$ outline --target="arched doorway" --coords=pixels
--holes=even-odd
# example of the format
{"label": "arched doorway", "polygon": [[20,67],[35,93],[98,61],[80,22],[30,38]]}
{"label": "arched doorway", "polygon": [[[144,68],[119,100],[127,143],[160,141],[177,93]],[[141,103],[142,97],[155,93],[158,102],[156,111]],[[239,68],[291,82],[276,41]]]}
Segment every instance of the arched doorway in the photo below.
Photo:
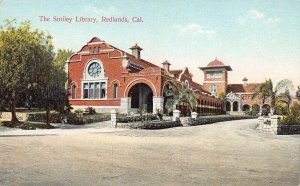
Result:
{"label": "arched doorway", "polygon": [[250,111],[250,106],[248,104],[244,104],[246,105],[243,105],[242,110],[243,111]]}
{"label": "arched doorway", "polygon": [[226,111],[231,111],[231,104],[228,100],[226,103]]}
{"label": "arched doorway", "polygon": [[238,102],[236,101],[234,102],[233,103],[233,111],[238,111]]}
{"label": "arched doorway", "polygon": [[137,83],[139,84],[135,84],[129,91],[128,96],[131,97],[131,109],[143,109],[148,112],[152,112],[153,110],[153,93],[151,89],[147,84],[143,83]]}

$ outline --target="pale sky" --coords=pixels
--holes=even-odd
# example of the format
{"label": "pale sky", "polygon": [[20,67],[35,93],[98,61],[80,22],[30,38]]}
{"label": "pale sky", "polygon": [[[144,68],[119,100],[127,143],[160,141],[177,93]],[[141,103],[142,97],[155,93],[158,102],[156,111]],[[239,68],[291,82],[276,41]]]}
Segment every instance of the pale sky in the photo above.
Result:
{"label": "pale sky", "polygon": [[[171,69],[181,69],[187,66],[194,76],[194,81],[203,84],[203,74],[197,67],[206,65],[216,57],[234,70],[229,73],[229,83],[242,83],[242,78],[247,77],[250,83],[255,82],[261,82],[270,77],[275,82],[287,78],[292,80],[295,85],[300,85],[300,0],[208,0],[202,1],[158,0],[146,1],[132,0],[120,1],[112,0],[108,1],[94,0],[77,1],[73,0],[60,1],[38,0],[0,0],[0,21],[7,18],[16,18],[18,22],[28,20],[32,21],[32,26],[48,32],[53,36],[56,49],[61,48],[71,49],[77,51],[93,37],[96,36],[110,44],[129,52],[129,48],[137,42],[143,49],[142,58],[160,66],[162,62],[166,59],[172,64]],[[130,20],[133,16],[142,17],[143,23],[101,23],[101,16],[126,17]],[[46,16],[52,19],[54,15],[60,17],[64,16],[73,18],[72,23],[62,22],[41,22],[39,16]],[[81,23],[73,21],[77,17],[98,18],[99,23]]]}

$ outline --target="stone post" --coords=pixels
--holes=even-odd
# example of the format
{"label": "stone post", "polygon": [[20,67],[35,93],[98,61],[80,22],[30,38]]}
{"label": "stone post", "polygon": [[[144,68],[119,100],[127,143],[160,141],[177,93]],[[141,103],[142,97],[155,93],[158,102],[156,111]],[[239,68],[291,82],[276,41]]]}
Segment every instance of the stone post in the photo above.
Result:
{"label": "stone post", "polygon": [[259,129],[263,130],[264,128],[264,117],[260,116],[259,118],[258,116],[258,120],[259,124],[258,129]]}
{"label": "stone post", "polygon": [[191,116],[193,119],[197,118],[198,114],[197,112],[193,112],[192,111]]}
{"label": "stone post", "polygon": [[279,119],[278,115],[275,115],[271,116],[271,132],[275,134],[278,134],[278,129]]}
{"label": "stone post", "polygon": [[110,112],[111,116],[111,128],[117,128],[117,113],[115,109],[114,109]]}
{"label": "stone post", "polygon": [[121,109],[120,107],[121,113],[128,114],[130,112],[131,104],[131,97],[122,97],[121,100]]}
{"label": "stone post", "polygon": [[157,112],[157,110],[163,111],[163,109],[164,97],[154,96],[153,97],[153,113],[156,114]]}
{"label": "stone post", "polygon": [[180,115],[181,111],[177,110],[173,110],[173,116],[172,121],[176,121],[178,117],[179,119]]}

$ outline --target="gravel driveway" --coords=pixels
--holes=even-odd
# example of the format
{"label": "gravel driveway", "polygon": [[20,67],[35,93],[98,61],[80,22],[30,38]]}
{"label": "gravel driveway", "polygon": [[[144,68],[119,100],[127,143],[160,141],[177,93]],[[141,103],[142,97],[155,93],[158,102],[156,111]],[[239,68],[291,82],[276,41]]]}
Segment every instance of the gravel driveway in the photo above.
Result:
{"label": "gravel driveway", "polygon": [[0,136],[0,185],[108,185],[265,185],[300,185],[300,135],[288,136],[281,136],[266,134],[255,129],[257,119],[246,120],[232,121],[193,127],[182,127],[159,130],[130,130],[105,132],[90,129],[79,133],[74,130],[68,133],[46,134],[39,136]]}

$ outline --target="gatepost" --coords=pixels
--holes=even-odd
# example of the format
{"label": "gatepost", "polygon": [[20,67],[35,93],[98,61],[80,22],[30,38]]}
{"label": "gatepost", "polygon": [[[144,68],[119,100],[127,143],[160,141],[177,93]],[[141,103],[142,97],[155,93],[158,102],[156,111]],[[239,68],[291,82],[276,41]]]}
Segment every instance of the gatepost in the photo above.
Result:
{"label": "gatepost", "polygon": [[115,109],[114,109],[110,112],[111,114],[111,128],[117,128],[117,113]]}
{"label": "gatepost", "polygon": [[173,116],[172,121],[177,121],[177,117],[178,119],[180,116],[181,111],[177,110],[173,110]]}

